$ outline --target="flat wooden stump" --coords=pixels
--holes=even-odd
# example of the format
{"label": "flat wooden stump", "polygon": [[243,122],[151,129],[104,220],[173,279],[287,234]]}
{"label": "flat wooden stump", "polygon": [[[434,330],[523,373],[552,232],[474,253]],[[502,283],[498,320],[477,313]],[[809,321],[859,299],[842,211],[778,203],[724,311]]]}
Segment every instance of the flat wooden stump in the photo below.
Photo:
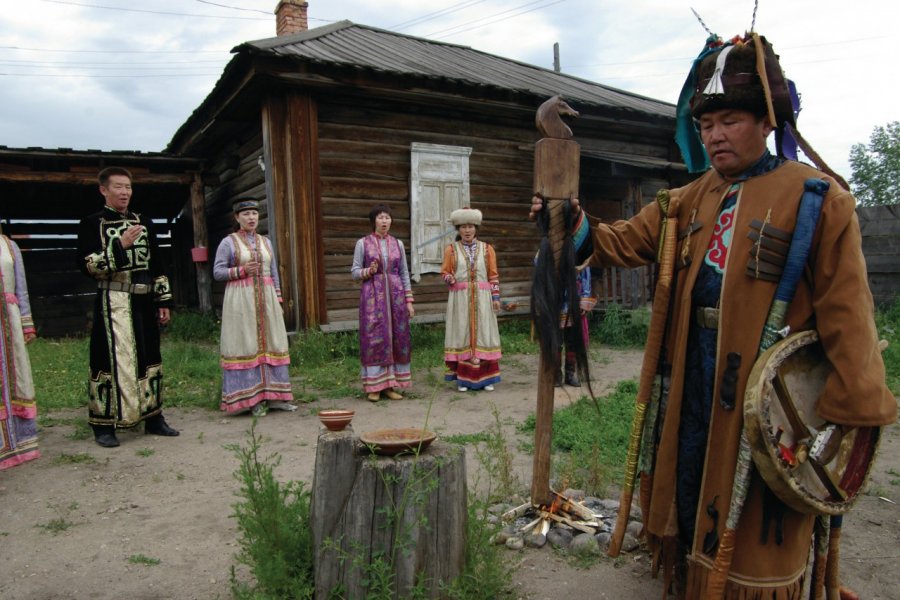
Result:
{"label": "flat wooden stump", "polygon": [[418,581],[423,581],[432,599],[441,597],[439,587],[461,574],[465,563],[467,515],[467,492],[464,449],[437,441],[419,455],[374,456],[362,445],[352,429],[339,432],[322,431],[318,439],[312,495],[311,518],[315,551],[315,582],[317,598],[328,598],[331,591],[340,588],[344,599],[365,600],[367,593],[366,582],[373,564],[387,563],[394,577],[394,598],[405,598]]}

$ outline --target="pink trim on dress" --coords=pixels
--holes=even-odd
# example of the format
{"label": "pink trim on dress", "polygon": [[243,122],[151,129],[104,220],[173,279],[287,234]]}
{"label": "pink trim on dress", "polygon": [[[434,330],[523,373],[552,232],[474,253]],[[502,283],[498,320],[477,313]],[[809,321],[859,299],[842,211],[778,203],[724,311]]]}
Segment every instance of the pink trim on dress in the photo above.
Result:
{"label": "pink trim on dress", "polygon": [[[466,282],[457,282],[451,285],[450,288],[451,291],[465,291],[469,289],[470,284],[467,280]],[[486,281],[478,281],[477,284],[477,288],[481,290],[491,290],[491,283]]]}
{"label": "pink trim on dress", "polygon": [[[225,285],[229,286],[250,287],[254,286],[254,281],[252,277],[246,277],[246,278],[231,280]],[[273,286],[274,288],[274,279],[270,276],[265,276],[260,278],[260,279],[264,285]]]}
{"label": "pink trim on dress", "polygon": [[269,400],[293,402],[293,397],[291,392],[277,392],[263,390],[249,398],[231,403],[220,402],[220,410],[224,411],[228,414],[232,414],[249,410],[261,402]]}
{"label": "pink trim on dress", "polygon": [[39,448],[31,451],[11,457],[0,462],[0,471],[16,466],[31,460],[38,459],[41,455]]}

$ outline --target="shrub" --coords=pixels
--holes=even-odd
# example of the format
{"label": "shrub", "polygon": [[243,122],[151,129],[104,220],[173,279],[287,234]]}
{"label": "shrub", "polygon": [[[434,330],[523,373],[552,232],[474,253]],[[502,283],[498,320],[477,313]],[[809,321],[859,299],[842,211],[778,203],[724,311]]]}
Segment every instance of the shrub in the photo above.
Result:
{"label": "shrub", "polygon": [[262,440],[255,430],[255,418],[248,434],[249,442],[246,447],[231,445],[227,447],[237,456],[240,464],[235,476],[241,485],[238,495],[242,499],[233,506],[239,532],[240,549],[237,556],[239,562],[248,566],[256,579],[255,587],[239,582],[232,571],[232,589],[236,599],[312,599],[314,593],[313,570],[313,556],[310,516],[310,493],[301,482],[280,483],[275,479],[274,470],[281,462],[279,454],[260,457]]}

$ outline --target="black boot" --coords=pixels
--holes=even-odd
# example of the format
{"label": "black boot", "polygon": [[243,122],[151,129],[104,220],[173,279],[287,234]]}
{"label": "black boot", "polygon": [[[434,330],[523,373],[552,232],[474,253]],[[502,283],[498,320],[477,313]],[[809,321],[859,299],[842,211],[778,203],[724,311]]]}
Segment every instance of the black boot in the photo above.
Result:
{"label": "black boot", "polygon": [[111,426],[96,425],[92,425],[96,443],[102,447],[111,448],[121,446],[115,434],[115,427]]}
{"label": "black boot", "polygon": [[159,414],[146,420],[145,427],[145,433],[148,434],[171,437],[180,435],[180,432],[169,426],[162,415],[163,414]]}
{"label": "black boot", "polygon": [[576,373],[575,360],[573,355],[570,360],[570,358],[567,352],[565,367],[565,381],[566,385],[574,387],[581,387],[581,383]]}
{"label": "black boot", "polygon": [[[558,367],[555,374],[555,381],[554,386],[558,388],[562,386],[562,380],[560,371]],[[557,364],[560,364],[562,357],[562,350],[560,346],[560,350],[558,354],[557,360]]]}

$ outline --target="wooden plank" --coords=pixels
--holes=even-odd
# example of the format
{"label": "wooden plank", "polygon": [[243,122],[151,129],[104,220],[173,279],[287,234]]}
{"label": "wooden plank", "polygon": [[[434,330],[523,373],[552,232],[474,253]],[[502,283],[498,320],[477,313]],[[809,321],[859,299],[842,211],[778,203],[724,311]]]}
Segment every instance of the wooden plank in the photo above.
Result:
{"label": "wooden plank", "polygon": [[190,197],[193,231],[193,248],[205,248],[208,255],[207,261],[195,262],[196,280],[199,309],[203,312],[207,313],[212,311],[212,295],[211,284],[212,280],[211,265],[215,257],[215,248],[210,250],[205,209],[204,187],[199,173],[196,173],[190,186]]}
{"label": "wooden plank", "polygon": [[[56,172],[24,170],[20,171],[0,171],[0,182],[56,184],[79,185],[92,187],[97,186],[97,172],[93,171],[89,173],[71,172]],[[147,173],[140,173],[139,181],[140,185],[170,184],[189,185],[193,177],[191,173]]]}
{"label": "wooden plank", "polygon": [[374,204],[382,200],[407,200],[409,195],[408,183],[404,181],[366,180],[362,179],[342,177],[335,177],[323,173],[321,179],[323,196],[358,198],[364,197],[372,199]]}
{"label": "wooden plank", "polygon": [[279,276],[282,282],[282,293],[285,310],[284,318],[286,327],[290,330],[296,328],[299,320],[297,301],[297,290],[293,274],[300,266],[295,264],[292,243],[290,211],[290,193],[288,176],[292,159],[289,154],[284,125],[288,117],[286,107],[279,97],[269,96],[262,103],[263,146],[266,164],[269,171],[266,178],[266,192],[272,214],[269,215],[271,227],[268,233],[273,242],[278,260]]}
{"label": "wooden plank", "polygon": [[293,217],[292,228],[295,234],[292,272],[298,288],[298,327],[305,328],[316,326],[328,316],[325,306],[325,281],[322,238],[325,225],[322,218],[320,181],[321,175],[318,159],[318,128],[317,105],[310,95],[293,93],[288,96],[288,124],[292,130],[287,139],[293,162],[290,176]]}
{"label": "wooden plank", "polygon": [[868,273],[900,273],[900,260],[897,255],[866,255],[865,260]]}

